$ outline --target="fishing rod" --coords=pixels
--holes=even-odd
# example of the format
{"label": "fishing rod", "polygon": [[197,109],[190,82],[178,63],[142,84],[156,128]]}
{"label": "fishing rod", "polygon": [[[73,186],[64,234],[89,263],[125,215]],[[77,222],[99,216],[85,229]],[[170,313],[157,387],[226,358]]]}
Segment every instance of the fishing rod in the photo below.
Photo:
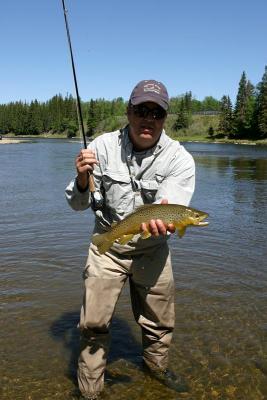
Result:
{"label": "fishing rod", "polygon": [[[80,98],[78,88],[77,80],[74,61],[71,41],[69,28],[67,16],[67,10],[65,6],[65,2],[66,1],[62,0],[62,5],[64,14],[65,24],[68,41],[71,59],[72,69],[75,87],[76,95],[76,100],[77,110],[78,120],[80,133],[81,137],[82,135],[84,148],[87,149],[87,145],[83,121]],[[94,208],[97,208],[96,204],[99,200],[95,199],[95,187],[93,175],[89,172],[89,189],[91,193],[93,202]]]}

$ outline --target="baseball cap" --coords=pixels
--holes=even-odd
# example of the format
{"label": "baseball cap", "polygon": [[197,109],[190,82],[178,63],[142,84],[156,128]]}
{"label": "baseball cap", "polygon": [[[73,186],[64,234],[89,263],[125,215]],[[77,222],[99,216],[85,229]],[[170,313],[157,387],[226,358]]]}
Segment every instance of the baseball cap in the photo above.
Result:
{"label": "baseball cap", "polygon": [[137,105],[142,103],[151,101],[159,105],[166,111],[167,111],[169,104],[169,98],[167,90],[163,83],[153,80],[142,80],[135,86],[130,96],[130,103],[133,105]]}

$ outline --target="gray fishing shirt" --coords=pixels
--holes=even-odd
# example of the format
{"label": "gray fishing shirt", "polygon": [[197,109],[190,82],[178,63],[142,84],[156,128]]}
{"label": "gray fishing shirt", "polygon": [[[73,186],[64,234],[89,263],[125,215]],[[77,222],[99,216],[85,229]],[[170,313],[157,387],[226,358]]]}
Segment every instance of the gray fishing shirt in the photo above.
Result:
{"label": "gray fishing shirt", "polygon": [[[188,206],[194,191],[195,181],[195,164],[192,157],[179,142],[171,139],[163,130],[159,140],[153,148],[140,152],[135,152],[129,137],[128,126],[124,129],[104,134],[98,137],[90,143],[89,148],[93,150],[99,163],[94,169],[95,190],[103,196],[103,206],[95,212],[96,220],[94,232],[100,233],[108,229],[113,221],[118,222],[141,205],[149,203],[160,203],[163,198],[169,202]],[[91,200],[89,190],[82,192],[77,189],[76,179],[73,179],[67,187],[65,192],[68,203],[75,210],[84,210],[90,207]],[[135,243],[142,243],[141,247],[152,247],[167,239],[161,237],[142,240],[135,239],[125,246],[115,244],[116,250],[122,253],[122,249],[128,251],[139,246]]]}

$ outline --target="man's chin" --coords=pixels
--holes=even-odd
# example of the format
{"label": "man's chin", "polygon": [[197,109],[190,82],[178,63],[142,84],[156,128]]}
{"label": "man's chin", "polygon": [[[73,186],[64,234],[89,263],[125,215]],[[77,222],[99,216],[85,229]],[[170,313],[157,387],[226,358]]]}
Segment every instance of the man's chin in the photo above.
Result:
{"label": "man's chin", "polygon": [[146,135],[140,135],[139,138],[138,142],[135,147],[139,149],[140,151],[148,149],[153,147],[155,143],[154,138],[152,136]]}
{"label": "man's chin", "polygon": [[146,130],[141,129],[138,131],[131,137],[131,134],[130,137],[131,139],[135,149],[140,151],[148,149],[154,146],[155,142],[156,142],[153,134],[154,132],[152,131],[150,132]]}

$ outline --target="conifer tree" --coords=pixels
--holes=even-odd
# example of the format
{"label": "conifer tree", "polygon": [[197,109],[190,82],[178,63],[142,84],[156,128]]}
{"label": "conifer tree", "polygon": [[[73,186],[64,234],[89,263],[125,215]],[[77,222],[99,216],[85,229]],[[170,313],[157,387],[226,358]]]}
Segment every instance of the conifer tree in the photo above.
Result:
{"label": "conifer tree", "polygon": [[214,130],[213,126],[209,126],[208,130],[208,134],[211,139],[215,138],[214,137]]}
{"label": "conifer tree", "polygon": [[13,128],[12,130],[16,135],[23,134],[27,133],[28,112],[29,107],[26,103],[18,102],[17,101],[15,108],[15,114],[13,122]]}
{"label": "conifer tree", "polygon": [[173,129],[177,131],[177,130],[184,129],[188,128],[190,123],[189,118],[189,114],[187,109],[186,108],[184,99],[182,98],[180,103],[179,112],[178,110],[177,118],[173,126]]}
{"label": "conifer tree", "polygon": [[186,92],[184,98],[185,108],[187,111],[188,115],[191,115],[192,111],[192,92],[190,91],[188,92]]}
{"label": "conifer tree", "polygon": [[0,106],[0,134],[5,134],[9,132],[8,125],[8,105],[4,104]]}
{"label": "conifer tree", "polygon": [[101,119],[100,115],[99,114],[99,108],[96,100],[91,99],[89,106],[87,124],[87,130],[88,128],[87,135],[90,137],[94,135],[99,122]]}
{"label": "conifer tree", "polygon": [[261,81],[259,85],[258,86],[259,94],[258,92],[257,105],[257,125],[260,139],[261,138],[266,138],[267,136],[267,66],[265,66],[265,71]]}
{"label": "conifer tree", "polygon": [[218,128],[219,133],[226,135],[228,135],[232,133],[233,129],[233,117],[232,104],[229,96],[224,95],[221,100],[220,107],[219,125]]}
{"label": "conifer tree", "polygon": [[246,87],[247,100],[245,116],[245,136],[249,138],[253,138],[255,130],[255,113],[256,101],[255,88],[249,80]]}
{"label": "conifer tree", "polygon": [[36,135],[40,134],[43,130],[43,126],[41,118],[40,109],[39,104],[37,100],[31,102],[28,110],[27,121],[26,132],[24,133]]}
{"label": "conifer tree", "polygon": [[246,91],[247,81],[245,72],[243,71],[241,78],[239,82],[239,87],[237,95],[235,108],[234,113],[235,135],[235,136],[239,136],[244,132],[245,120],[246,97]]}
{"label": "conifer tree", "polygon": [[187,92],[181,97],[180,102],[178,108],[177,118],[173,126],[173,130],[185,129],[189,127],[191,123],[192,117],[192,94],[190,90],[189,92]]}
{"label": "conifer tree", "polygon": [[239,83],[239,87],[236,102],[234,113],[235,136],[240,138],[245,137],[251,136],[253,133],[254,124],[253,119],[254,119],[255,101],[255,96],[254,87],[251,82],[247,80],[245,72],[243,72]]}

